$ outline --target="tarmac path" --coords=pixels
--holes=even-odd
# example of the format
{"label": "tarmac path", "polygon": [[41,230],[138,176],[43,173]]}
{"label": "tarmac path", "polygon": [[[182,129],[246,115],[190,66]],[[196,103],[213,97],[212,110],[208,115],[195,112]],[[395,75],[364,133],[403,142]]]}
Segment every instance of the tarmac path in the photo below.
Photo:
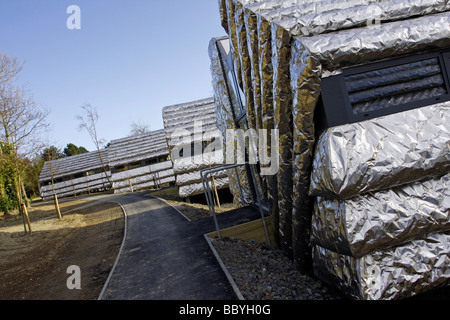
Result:
{"label": "tarmac path", "polygon": [[121,204],[126,212],[126,233],[121,251],[117,262],[99,298],[103,300],[224,300],[237,299],[237,296],[204,237],[204,233],[214,230],[214,222],[210,219],[198,222],[191,222],[174,208],[158,198],[151,197],[142,192],[103,197],[101,201],[113,201]]}

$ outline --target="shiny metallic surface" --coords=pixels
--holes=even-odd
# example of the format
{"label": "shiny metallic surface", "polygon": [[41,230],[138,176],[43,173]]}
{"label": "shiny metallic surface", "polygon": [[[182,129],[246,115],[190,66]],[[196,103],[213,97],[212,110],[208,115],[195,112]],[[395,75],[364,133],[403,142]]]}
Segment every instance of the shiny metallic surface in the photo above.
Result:
{"label": "shiny metallic surface", "polygon": [[[314,114],[321,91],[321,79],[342,72],[344,68],[450,47],[450,6],[447,0],[266,0],[262,1],[219,0],[222,25],[229,36],[239,85],[251,102],[247,106],[250,128],[280,129],[280,145],[277,176],[265,177],[267,192],[274,225],[280,236],[280,244],[296,261],[302,273],[308,271],[309,259],[313,259],[310,238],[313,229],[320,245],[329,246],[329,250],[314,245],[314,272],[339,280],[331,282],[357,299],[396,299],[415,294],[442,284],[449,273],[431,259],[448,260],[449,242],[442,236],[436,238],[436,248],[448,253],[444,256],[427,245],[430,261],[417,261],[418,265],[427,267],[430,272],[418,275],[418,286],[404,281],[400,274],[409,268],[408,263],[396,270],[400,277],[376,278],[378,289],[383,285],[391,286],[383,293],[374,287],[367,289],[361,285],[368,281],[369,260],[378,252],[385,252],[384,258],[377,257],[380,268],[398,262],[401,250],[422,250],[419,238],[430,232],[448,228],[448,192],[446,176],[450,170],[449,101],[374,119],[327,129],[320,137],[316,137]],[[359,217],[360,225],[349,228],[347,219]],[[311,220],[315,201],[318,216]],[[216,94],[225,95],[224,90],[215,88]],[[411,240],[416,244],[408,247],[404,241]],[[351,240],[347,232],[354,232]]]}
{"label": "shiny metallic surface", "polygon": [[[212,83],[215,93],[215,103],[216,109],[217,125],[222,135],[223,140],[225,144],[236,143],[236,140],[231,141],[227,140],[226,129],[237,129],[233,117],[233,105],[236,105],[236,97],[231,90],[231,86],[225,74],[229,71],[224,69],[226,66],[224,58],[219,50],[229,46],[229,39],[217,39],[213,38],[210,42],[208,50],[211,62],[211,67]],[[250,191],[248,178],[245,172],[244,168],[240,167],[235,170],[227,170],[227,174],[229,179],[229,187],[230,191],[233,195],[234,203],[239,206],[243,206],[252,202],[252,197]],[[239,188],[240,183],[243,192],[242,197]]]}
{"label": "shiny metallic surface", "polygon": [[[194,182],[186,185],[181,185],[179,188],[179,193],[180,197],[186,197],[197,194],[203,194],[204,190],[203,186],[201,182]],[[215,178],[214,183],[214,184],[217,189],[221,189],[226,188],[228,187],[229,179],[226,175],[225,177],[219,178]],[[210,180],[211,186],[212,189],[213,187],[212,182]]]}
{"label": "shiny metallic surface", "polygon": [[450,230],[450,173],[439,178],[428,180],[377,192],[359,195],[349,200],[333,200],[317,197],[312,221],[312,241],[321,246],[339,253],[356,257],[361,257],[376,250],[399,245],[416,238],[420,238],[429,233]]}
{"label": "shiny metallic surface", "polygon": [[[54,198],[54,192],[59,197],[72,196],[77,194],[86,193],[98,189],[108,189],[112,187],[108,179],[112,176],[108,166],[108,161],[109,149],[89,152],[44,162],[42,170],[39,177],[39,183],[47,182],[40,189],[41,197],[45,200]],[[61,181],[56,180],[65,177],[70,177]],[[73,175],[82,175],[82,177],[74,178]],[[105,173],[103,168],[102,161],[105,166]],[[53,179],[53,185],[49,182]]]}
{"label": "shiny metallic surface", "polygon": [[[199,170],[224,163],[223,142],[222,137],[218,128],[215,103],[215,98],[207,98],[205,99],[169,106],[163,108],[163,115],[164,129],[176,179],[176,182],[179,187],[179,193],[180,197],[188,197],[194,195],[203,193]],[[223,183],[217,184],[217,188],[220,189],[228,187],[228,179],[225,172],[217,177],[223,179]],[[217,148],[204,149],[205,144],[210,146],[214,144]],[[183,151],[182,155],[179,153]]]}
{"label": "shiny metallic surface", "polygon": [[335,285],[340,288],[342,292],[354,299],[369,300],[387,300],[400,299],[413,296],[431,289],[450,285],[450,274],[449,270],[450,260],[450,232],[430,234],[416,240],[394,247],[375,251],[360,258],[356,258],[340,254],[316,245],[313,251],[313,258],[316,276],[328,283]]}
{"label": "shiny metallic surface", "polygon": [[274,122],[274,128],[279,130],[280,144],[278,152],[278,163],[279,167],[277,175],[278,193],[279,227],[280,240],[281,248],[289,254],[292,250],[292,206],[293,184],[292,176],[293,172],[292,161],[293,145],[292,98],[290,84],[290,63],[291,53],[290,44],[291,38],[288,32],[279,26],[272,24],[272,55],[273,77],[273,100]]}
{"label": "shiny metallic surface", "polygon": [[330,128],[323,133],[318,141],[314,159],[314,169],[311,175],[310,195],[328,198],[349,199],[359,194],[409,183],[444,174],[450,170],[450,102],[444,102],[366,121]]}
{"label": "shiny metallic surface", "polygon": [[243,7],[241,3],[237,2],[235,9],[236,9],[235,16],[236,29],[237,37],[237,46],[238,44],[237,52],[240,52],[239,57],[241,68],[242,82],[242,86],[245,97],[246,105],[247,119],[249,127],[254,128],[256,127],[256,117],[254,107],[254,103],[253,84],[254,80],[252,77],[252,62],[250,54],[248,45],[247,40],[247,30],[244,17],[244,11]]}
{"label": "shiny metallic surface", "polygon": [[[256,15],[256,25],[252,26],[257,29],[258,43],[258,63],[257,67],[260,75],[261,103],[261,122],[262,128],[266,129],[269,134],[274,127],[273,92],[273,76],[272,53],[272,36],[270,23],[269,23],[259,15]],[[272,219],[274,227],[272,231],[275,236],[277,244],[279,241],[279,221],[280,219],[278,207],[278,192],[277,175],[270,175],[265,177],[267,184],[267,197],[270,208],[270,215]],[[271,146],[268,144],[268,152],[272,153]],[[248,15],[253,13],[250,9]]]}
{"label": "shiny metallic surface", "polygon": [[309,179],[315,141],[314,112],[315,106],[319,98],[321,81],[321,64],[312,56],[307,48],[303,46],[301,42],[295,41],[292,45],[290,69],[290,74],[291,80],[290,84],[293,94],[292,105],[293,127],[293,198],[292,219],[293,241],[292,245],[294,258],[301,267],[303,269],[310,271],[307,266],[311,265],[309,252],[311,252],[309,241],[309,230],[311,223],[311,214],[313,202],[313,198],[308,196],[309,183]]}
{"label": "shiny metallic surface", "polygon": [[[160,129],[142,134],[114,140],[110,142],[108,150],[108,158],[112,173],[110,179],[115,193],[119,193],[146,189],[152,187],[156,188],[162,184],[175,182],[175,177],[172,166],[172,162],[168,159],[169,151],[164,130]],[[113,170],[114,167],[127,166],[141,161],[140,167],[119,171]],[[153,159],[154,163],[150,164],[148,161]],[[147,164],[142,165],[142,161],[147,161]]]}
{"label": "shiny metallic surface", "polygon": [[431,14],[416,18],[385,23],[377,24],[371,26],[355,29],[342,30],[335,32],[316,35],[309,37],[300,37],[301,41],[322,64],[324,69],[330,72],[346,67],[393,57],[430,49],[450,46],[450,11],[437,14]]}
{"label": "shiny metallic surface", "polygon": [[368,22],[368,17],[372,20],[368,23],[377,23],[400,20],[406,18],[416,17],[434,13],[438,13],[448,10],[448,4],[446,0],[408,0],[396,1],[374,0],[352,0],[350,1],[325,1],[308,3],[296,6],[289,10],[289,14],[285,10],[281,12],[272,13],[270,18],[278,22],[285,29],[295,36],[308,36],[331,32],[335,30],[342,30],[356,27],[367,26]]}

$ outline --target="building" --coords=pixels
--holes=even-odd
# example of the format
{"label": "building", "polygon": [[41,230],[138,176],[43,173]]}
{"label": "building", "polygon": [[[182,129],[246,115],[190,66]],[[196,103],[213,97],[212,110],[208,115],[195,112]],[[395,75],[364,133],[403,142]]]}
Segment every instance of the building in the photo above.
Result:
{"label": "building", "polygon": [[[229,37],[211,39],[209,50],[218,119],[226,128],[265,129],[279,137],[278,160],[277,174],[261,176],[261,183],[253,188],[261,191],[269,207],[281,248],[296,261],[301,272],[314,274],[356,299],[393,299],[412,295],[449,283],[449,276],[442,261],[447,261],[450,252],[448,228],[449,196],[448,186],[450,127],[449,117],[450,99],[450,7],[446,1],[377,1],[219,0],[221,23]],[[361,237],[371,246],[360,251],[355,241]],[[348,225],[348,221],[364,224],[360,229]],[[396,232],[381,235],[379,231],[385,227]],[[431,213],[444,219],[425,219]],[[383,226],[382,219],[391,220]],[[403,254],[409,250],[414,257]],[[267,166],[260,164],[258,171]]]}
{"label": "building", "polygon": [[164,130],[162,129],[143,134],[114,140],[109,143],[109,147],[100,151],[90,152],[45,162],[40,176],[41,190],[41,195],[44,200],[53,198],[55,192],[59,198],[87,194],[98,191],[106,191],[112,189],[114,193],[118,193],[166,187],[175,184],[175,177],[170,158]]}
{"label": "building", "polygon": [[[204,194],[204,190],[200,174],[200,170],[217,166],[224,163],[223,144],[220,132],[218,129],[214,98],[207,98],[200,100],[169,106],[163,108],[163,116],[164,128],[176,179],[176,184],[179,188],[179,197],[186,198],[200,194]],[[227,171],[223,170],[213,174],[214,182],[214,186],[219,190],[228,188],[229,181]]]}
{"label": "building", "polygon": [[164,130],[160,129],[155,131],[111,141],[108,149],[109,165],[111,169],[111,176],[112,186],[114,193],[129,192],[145,189],[158,188],[173,185],[175,181],[175,176],[170,158]]}
{"label": "building", "polygon": [[111,189],[111,172],[108,165],[108,150],[103,148],[100,152],[96,151],[85,153],[50,161],[46,161],[43,166],[39,179],[41,186],[40,190],[43,200],[52,199],[55,193],[59,198],[84,194],[100,191],[105,191]]}

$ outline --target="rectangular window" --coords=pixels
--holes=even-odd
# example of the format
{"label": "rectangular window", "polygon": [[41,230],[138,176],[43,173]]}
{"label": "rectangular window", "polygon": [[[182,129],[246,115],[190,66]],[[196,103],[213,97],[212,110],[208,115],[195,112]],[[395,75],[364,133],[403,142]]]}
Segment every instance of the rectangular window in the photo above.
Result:
{"label": "rectangular window", "polygon": [[122,172],[127,170],[127,167],[124,165],[118,165],[120,166],[116,166],[112,169],[114,169],[114,173],[117,173]]}
{"label": "rectangular window", "polygon": [[134,163],[130,163],[128,166],[128,170],[129,170],[141,167],[142,166],[141,162],[132,162]]}
{"label": "rectangular window", "polygon": [[159,162],[159,159],[157,158],[153,158],[145,160],[144,165],[146,165],[146,166],[154,164]]}
{"label": "rectangular window", "polygon": [[77,173],[73,175],[73,177],[74,179],[81,178],[85,176],[85,173],[83,172],[79,173]]}

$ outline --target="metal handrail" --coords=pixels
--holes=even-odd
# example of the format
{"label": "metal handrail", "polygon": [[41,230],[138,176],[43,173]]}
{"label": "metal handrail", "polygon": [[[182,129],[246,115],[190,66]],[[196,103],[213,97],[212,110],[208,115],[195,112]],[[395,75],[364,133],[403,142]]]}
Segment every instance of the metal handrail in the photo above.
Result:
{"label": "metal handrail", "polygon": [[[247,162],[240,164],[234,164],[222,165],[216,166],[212,168],[207,168],[200,170],[200,172],[202,183],[205,193],[207,203],[209,208],[210,216],[213,216],[216,229],[219,239],[222,239],[218,222],[216,214],[214,207],[214,202],[212,198],[210,186],[209,187],[208,175],[209,175],[215,172],[235,168],[236,177],[238,184],[240,194],[242,199],[244,199],[243,194],[242,188],[238,172],[237,167],[246,165],[250,164]],[[257,201],[263,224],[266,237],[267,243],[271,248],[271,243],[262,207],[260,196],[258,192],[256,192]],[[252,179],[255,186],[255,179],[252,171]]]}

